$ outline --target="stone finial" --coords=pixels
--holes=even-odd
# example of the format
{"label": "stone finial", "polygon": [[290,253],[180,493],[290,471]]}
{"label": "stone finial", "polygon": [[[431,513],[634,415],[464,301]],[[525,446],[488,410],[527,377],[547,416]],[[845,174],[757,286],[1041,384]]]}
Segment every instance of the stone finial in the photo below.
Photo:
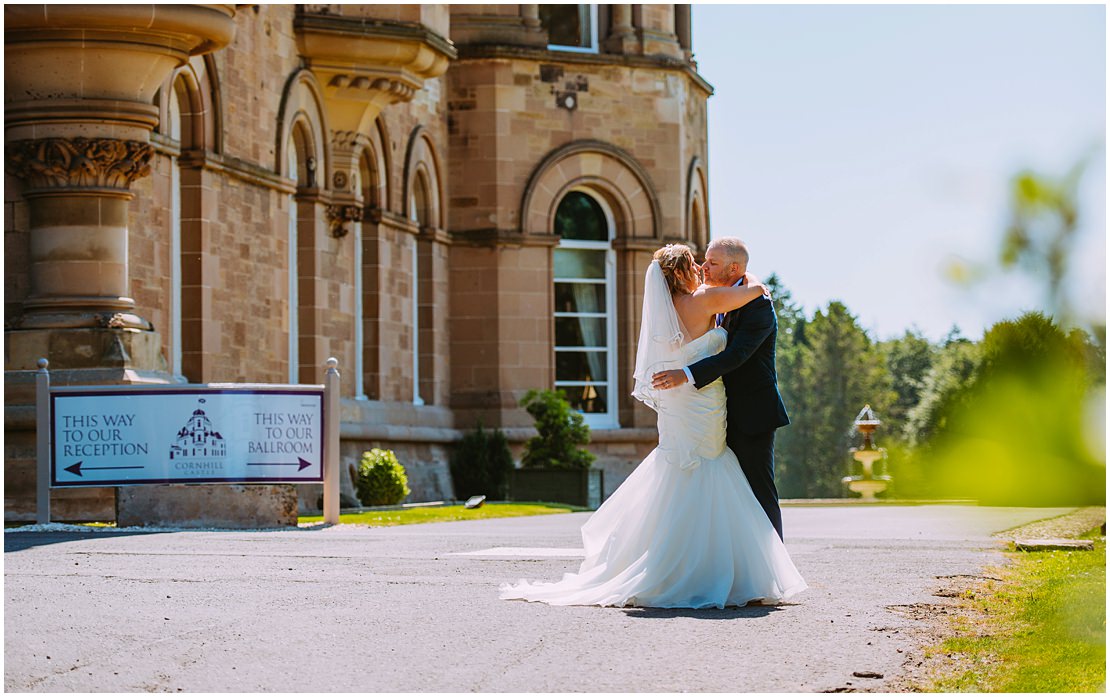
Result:
{"label": "stone finial", "polygon": [[151,168],[149,163],[155,151],[149,143],[102,138],[75,137],[23,140],[8,144],[7,172],[26,181],[31,189],[66,188],[105,188],[128,189],[132,182],[150,174]]}

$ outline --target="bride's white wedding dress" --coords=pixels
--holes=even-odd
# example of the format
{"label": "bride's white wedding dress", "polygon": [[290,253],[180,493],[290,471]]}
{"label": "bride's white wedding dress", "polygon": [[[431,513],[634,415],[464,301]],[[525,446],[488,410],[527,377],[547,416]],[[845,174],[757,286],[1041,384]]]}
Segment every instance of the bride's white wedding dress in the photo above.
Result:
{"label": "bride's white wedding dress", "polygon": [[[581,528],[586,557],[578,571],[552,583],[522,581],[501,586],[500,597],[566,605],[634,606],[666,608],[697,608],[741,606],[755,600],[777,603],[807,588],[751,489],[734,453],[725,444],[725,391],[720,379],[698,391],[690,384],[640,397],[658,411],[659,444]],[[682,345],[680,332],[672,336],[666,368],[687,365],[724,349],[727,338],[726,330],[718,328]],[[660,364],[641,366],[638,360],[637,379],[641,380]],[[646,354],[644,340],[641,334],[640,354]],[[668,294],[666,303],[671,313],[675,312]],[[650,308],[645,293],[645,318]],[[637,391],[648,391],[641,383]]]}

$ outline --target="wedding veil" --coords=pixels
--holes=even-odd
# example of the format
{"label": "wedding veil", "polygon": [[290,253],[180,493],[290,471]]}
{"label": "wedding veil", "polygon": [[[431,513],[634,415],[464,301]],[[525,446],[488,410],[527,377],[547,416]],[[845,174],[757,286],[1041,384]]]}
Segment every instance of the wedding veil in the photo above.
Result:
{"label": "wedding veil", "polygon": [[675,309],[670,290],[659,263],[653,260],[647,270],[645,278],[641,325],[634,372],[634,387],[632,395],[658,412],[660,391],[652,387],[652,375],[656,372],[682,367],[680,350],[686,342],[684,329]]}

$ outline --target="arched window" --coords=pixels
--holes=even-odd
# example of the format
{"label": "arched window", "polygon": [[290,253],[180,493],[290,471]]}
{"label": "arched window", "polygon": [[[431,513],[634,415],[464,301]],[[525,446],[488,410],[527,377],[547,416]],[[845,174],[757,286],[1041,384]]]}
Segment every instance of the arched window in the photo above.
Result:
{"label": "arched window", "polygon": [[[354,283],[355,297],[354,350],[355,399],[362,400],[368,399],[366,388],[366,353],[365,332],[366,316],[364,296],[364,231],[361,221],[355,228],[356,236],[353,247],[354,251]],[[367,171],[366,157],[359,159],[359,166],[353,172],[352,190],[362,192],[363,182],[369,179]]]}
{"label": "arched window", "polygon": [[[170,333],[171,347],[169,359],[169,372],[176,377],[183,375],[182,266],[181,224],[182,214],[180,157],[174,157],[170,169],[170,283],[171,287],[170,310]],[[182,114],[178,90],[181,84],[176,80],[168,94],[168,136],[180,146],[182,142]]]}
{"label": "arched window", "polygon": [[687,176],[687,215],[685,236],[703,253],[709,241],[709,232],[706,183],[704,170],[701,164],[700,158],[695,156],[690,163]]}
{"label": "arched window", "polygon": [[[287,226],[287,280],[288,304],[287,308],[288,340],[288,379],[290,384],[299,384],[299,316],[298,221],[298,205],[295,192],[287,196],[288,215]],[[298,187],[302,184],[300,151],[305,146],[298,128],[294,128],[286,149],[286,163],[288,176],[297,182]]]}
{"label": "arched window", "polygon": [[[420,333],[427,320],[427,309],[421,307],[420,296],[421,277],[420,272],[420,256],[417,236],[412,236],[411,263],[412,315],[413,319],[412,338],[413,404],[422,405],[426,403],[421,394],[421,366],[422,362]],[[409,207],[410,219],[423,228],[430,224],[430,197],[426,173],[418,168],[413,181]]]}
{"label": "arched window", "polygon": [[411,297],[413,401],[416,405],[434,404],[446,396],[445,372],[437,359],[449,353],[445,343],[446,317],[434,311],[438,298],[441,308],[446,301],[444,265],[446,256],[441,237],[444,224],[440,168],[435,146],[429,132],[422,126],[417,126],[411,133],[406,153],[403,197],[408,217],[415,225],[411,249]]}
{"label": "arched window", "polygon": [[592,427],[617,428],[615,325],[615,257],[611,245],[615,225],[612,213],[604,199],[585,189],[571,189],[556,208],[554,233],[562,238],[554,253],[555,388],[567,394],[572,407],[584,413],[587,424]]}
{"label": "arched window", "polygon": [[690,221],[690,227],[687,236],[700,250],[704,250],[708,243],[708,237],[700,198],[695,198],[691,206],[689,221]]}

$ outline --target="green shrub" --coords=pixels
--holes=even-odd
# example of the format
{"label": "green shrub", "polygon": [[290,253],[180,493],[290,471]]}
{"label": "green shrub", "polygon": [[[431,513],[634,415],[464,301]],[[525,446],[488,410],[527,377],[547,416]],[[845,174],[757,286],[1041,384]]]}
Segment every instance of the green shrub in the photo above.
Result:
{"label": "green shrub", "polygon": [[514,467],[513,459],[504,433],[498,429],[491,431],[484,430],[480,421],[477,429],[465,435],[453,451],[450,464],[455,496],[460,500],[483,494],[492,500],[506,500],[509,474]]}
{"label": "green shrub", "polygon": [[589,428],[585,425],[582,414],[572,410],[563,393],[550,390],[529,390],[524,396],[520,403],[535,420],[535,425],[538,435],[529,439],[525,444],[522,460],[522,467],[537,468],[588,469],[596,458],[593,454],[577,446],[589,443]]}
{"label": "green shrub", "polygon": [[362,504],[368,506],[393,505],[400,503],[410,493],[405,469],[398,461],[393,451],[375,448],[363,453],[358,469],[358,477],[355,489]]}

